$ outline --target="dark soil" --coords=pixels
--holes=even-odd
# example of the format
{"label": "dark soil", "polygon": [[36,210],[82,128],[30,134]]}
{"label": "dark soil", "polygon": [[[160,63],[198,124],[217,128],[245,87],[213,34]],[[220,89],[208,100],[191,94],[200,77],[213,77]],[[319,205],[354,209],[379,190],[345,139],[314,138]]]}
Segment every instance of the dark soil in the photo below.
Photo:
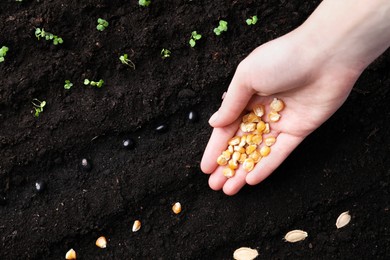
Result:
{"label": "dark soil", "polygon": [[[106,0],[25,0],[21,3],[10,0],[0,2],[0,44],[10,47],[5,61],[0,66],[0,259],[63,259],[69,248],[75,248],[79,259],[231,259],[234,250],[242,246],[257,248],[261,259],[382,259],[390,257],[390,134],[390,54],[386,54],[369,67],[359,80],[346,103],[331,119],[305,140],[275,173],[260,185],[244,188],[238,195],[231,197],[209,189],[206,176],[199,170],[199,162],[211,131],[207,123],[209,117],[217,108],[238,63],[257,46],[288,32],[302,23],[320,2],[293,0],[267,1],[212,1],[156,0],[147,8],[138,7],[138,1]],[[64,38],[64,44],[57,46],[35,38],[34,31],[37,26]],[[282,242],[283,235],[293,229],[305,229],[310,235],[305,241],[295,244]],[[338,214],[350,210],[353,219],[347,227],[337,230],[334,224]],[[44,111],[37,119],[31,112],[33,98],[48,101]],[[220,18],[229,22],[228,32],[217,38],[212,31]],[[193,29],[204,35],[193,50],[189,47],[188,40]],[[105,84],[101,89],[83,85],[84,77],[94,80],[105,79]],[[126,52],[136,66],[135,70],[121,64],[118,57]],[[103,32],[95,30],[98,17],[106,19],[111,25]],[[93,244],[100,235],[108,237],[108,248],[100,249]],[[124,149],[121,142],[126,138],[135,138],[136,149]],[[171,206],[176,200],[182,202],[183,210],[178,216],[172,213]],[[85,157],[94,165],[90,172],[81,171],[80,164]],[[259,24],[247,27],[245,19],[255,14],[259,15]],[[189,110],[198,111],[200,119],[196,124],[187,119]],[[132,222],[139,218],[143,225],[140,231],[132,233]],[[172,50],[171,58],[163,60],[160,55],[162,47]],[[164,122],[168,127],[167,133],[157,133],[154,128]],[[45,189],[37,192],[34,185],[38,180],[46,183]],[[75,85],[69,91],[62,88],[67,78]]]}

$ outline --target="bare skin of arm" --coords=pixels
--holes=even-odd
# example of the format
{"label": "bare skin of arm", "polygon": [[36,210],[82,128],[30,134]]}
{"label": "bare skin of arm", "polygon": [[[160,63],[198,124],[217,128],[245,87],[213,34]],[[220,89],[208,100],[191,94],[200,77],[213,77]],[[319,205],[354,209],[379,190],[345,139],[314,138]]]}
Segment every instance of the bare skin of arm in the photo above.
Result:
{"label": "bare skin of arm", "polygon": [[[269,176],[305,138],[329,118],[344,103],[357,79],[366,67],[390,46],[390,0],[369,1],[365,0],[324,0],[304,23],[293,31],[277,39],[264,44],[257,48],[239,64],[220,108],[210,119],[209,123],[214,129],[204,153],[201,164],[202,172],[210,174],[209,185],[214,190],[222,190],[228,195],[235,195],[245,184],[256,185]],[[271,134],[277,137],[277,141],[272,148],[270,155],[262,159],[249,174],[240,167],[233,178],[227,179],[222,173],[222,167],[218,167],[216,159],[226,147],[228,140],[237,133],[242,113],[257,104],[269,104],[274,97],[282,99],[287,106],[282,113],[282,120],[274,124]]]}

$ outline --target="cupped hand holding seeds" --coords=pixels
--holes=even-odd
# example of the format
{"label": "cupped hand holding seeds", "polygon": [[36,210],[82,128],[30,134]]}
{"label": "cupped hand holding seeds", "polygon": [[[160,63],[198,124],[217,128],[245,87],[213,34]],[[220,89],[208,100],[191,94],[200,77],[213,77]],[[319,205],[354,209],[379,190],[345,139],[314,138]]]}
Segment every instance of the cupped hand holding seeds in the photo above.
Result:
{"label": "cupped hand holding seeds", "polygon": [[[231,82],[220,109],[211,117],[209,123],[214,129],[203,156],[201,164],[202,171],[210,175],[209,186],[216,191],[222,189],[228,195],[236,194],[246,183],[253,185],[258,184],[273,172],[299,144],[307,136],[324,122],[344,103],[354,84],[364,69],[390,45],[390,34],[383,32],[390,30],[390,1],[379,0],[374,4],[359,0],[348,0],[342,1],[324,0],[305,23],[292,32],[259,47],[240,63]],[[225,154],[231,161],[234,151],[240,149],[240,144],[229,147],[228,142],[235,136],[251,135],[249,134],[262,134],[262,142],[255,146],[259,150],[265,145],[264,140],[270,136],[276,139],[267,156],[262,156],[253,167],[239,163],[238,154],[232,162],[227,161],[225,166],[220,156],[224,151],[231,152],[230,158]],[[270,133],[244,133],[240,130],[243,117],[260,104],[264,105],[265,111],[261,120],[269,123]],[[272,111],[270,104],[276,98],[283,101],[286,107],[281,111],[279,120],[272,122],[268,116]],[[351,9],[353,14],[345,23],[345,13],[351,14]],[[230,165],[230,169],[234,169],[234,177],[231,170],[223,170]],[[242,147],[247,147],[252,144],[246,143]],[[242,155],[247,151],[241,150]]]}

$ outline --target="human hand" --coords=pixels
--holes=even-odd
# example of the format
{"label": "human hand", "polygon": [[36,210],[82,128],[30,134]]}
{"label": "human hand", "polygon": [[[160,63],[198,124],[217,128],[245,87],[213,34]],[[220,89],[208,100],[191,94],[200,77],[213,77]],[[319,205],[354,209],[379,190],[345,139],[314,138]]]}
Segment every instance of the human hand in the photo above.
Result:
{"label": "human hand", "polygon": [[[209,122],[214,129],[203,156],[201,164],[202,171],[209,174],[209,185],[214,190],[222,189],[228,195],[234,195],[247,183],[251,185],[258,184],[272,173],[298,145],[301,141],[324,122],[342,105],[362,70],[334,58],[330,59],[321,53],[316,52],[315,47],[310,46],[300,30],[296,30],[280,38],[260,46],[239,64],[220,108],[211,118]],[[271,123],[271,135],[277,137],[277,142],[271,147],[271,152],[267,157],[263,157],[251,172],[247,173],[241,166],[237,169],[234,177],[227,179],[222,172],[223,168],[216,163],[217,157],[226,149],[228,140],[235,135],[239,134],[238,130],[242,115],[245,110],[250,110],[257,104],[263,104],[267,107],[275,97],[284,101],[286,108],[280,113],[282,116],[279,122]]]}

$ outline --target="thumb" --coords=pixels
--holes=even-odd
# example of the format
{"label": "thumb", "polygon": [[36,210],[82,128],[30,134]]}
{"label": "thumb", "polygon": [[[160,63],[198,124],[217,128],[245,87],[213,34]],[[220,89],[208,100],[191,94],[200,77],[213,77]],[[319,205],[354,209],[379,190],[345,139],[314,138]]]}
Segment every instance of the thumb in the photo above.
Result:
{"label": "thumb", "polygon": [[218,111],[213,114],[208,123],[213,127],[223,127],[228,125],[234,122],[241,114],[246,107],[249,101],[253,95],[254,91],[245,85],[241,83],[241,82],[235,74],[229,86],[228,90],[224,99],[221,106]]}

